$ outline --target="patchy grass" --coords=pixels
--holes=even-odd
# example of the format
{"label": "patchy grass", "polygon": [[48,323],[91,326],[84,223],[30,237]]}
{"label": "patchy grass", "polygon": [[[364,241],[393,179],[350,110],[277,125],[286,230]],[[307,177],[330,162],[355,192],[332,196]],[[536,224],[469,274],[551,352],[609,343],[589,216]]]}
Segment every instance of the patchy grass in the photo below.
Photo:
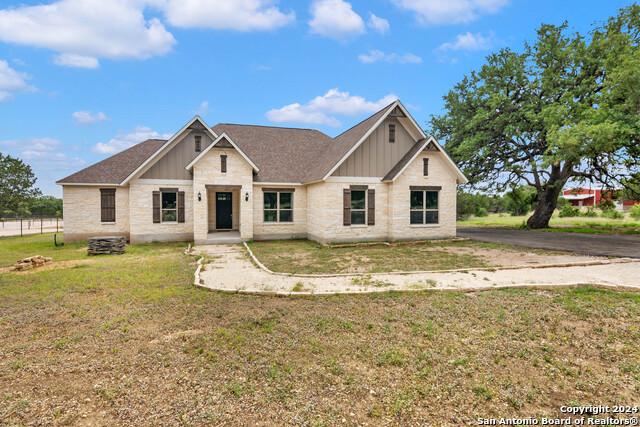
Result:
{"label": "patchy grass", "polygon": [[[620,219],[615,219],[599,217],[571,217],[559,218],[557,210],[553,215],[550,221],[550,228],[542,231],[558,231],[584,233],[592,233],[640,234],[640,222],[632,218],[628,213],[624,213],[624,218]],[[468,220],[456,222],[458,226],[502,227],[511,228],[521,228],[531,214],[520,216],[512,216],[506,213],[499,214],[491,214],[486,217],[479,217],[471,216]]]}
{"label": "patchy grass", "polygon": [[[181,425],[263,424],[340,425],[472,425],[477,418],[563,416],[558,408],[573,402],[635,405],[640,388],[640,295],[586,288],[558,291],[498,290],[473,294],[429,292],[406,294],[391,292],[362,296],[276,298],[211,292],[192,286],[193,258],[183,254],[184,244],[153,244],[129,247],[126,255],[97,257],[96,262],[76,268],[35,272],[28,275],[0,274],[0,406],[3,424]],[[32,253],[27,244],[22,250]]]}
{"label": "patchy grass", "polygon": [[[442,242],[429,242],[417,244],[393,246],[380,245],[349,247],[344,248],[324,246],[310,240],[284,240],[280,241],[254,242],[249,245],[255,256],[272,271],[287,273],[312,274],[354,273],[369,273],[461,269],[502,266],[496,254],[489,260],[485,256],[485,250],[495,250],[506,256],[520,255],[524,253],[545,254],[562,254],[558,252],[516,247],[508,245],[470,241]],[[362,278],[353,285],[385,286],[383,282],[375,283],[369,279]]]}

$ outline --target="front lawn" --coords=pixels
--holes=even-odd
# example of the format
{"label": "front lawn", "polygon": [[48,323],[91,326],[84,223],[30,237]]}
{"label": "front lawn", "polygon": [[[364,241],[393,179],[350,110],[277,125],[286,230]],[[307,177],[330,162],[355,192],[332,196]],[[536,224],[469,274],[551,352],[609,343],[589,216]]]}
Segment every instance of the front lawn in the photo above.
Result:
{"label": "front lawn", "polygon": [[306,240],[285,240],[281,241],[254,242],[249,245],[257,259],[271,270],[276,272],[306,274],[359,273],[369,273],[461,269],[499,266],[523,263],[522,254],[550,254],[555,252],[490,243],[467,241],[411,244],[388,247],[383,245],[348,247],[330,247]]}
{"label": "front lawn", "polygon": [[[640,295],[585,288],[557,291],[504,290],[468,294],[432,292],[298,298],[279,298],[210,292],[193,286],[193,257],[183,255],[184,244],[152,244],[127,247],[126,255],[92,257],[92,262],[69,268],[20,273],[0,273],[0,420],[7,425],[385,425],[474,425],[476,418],[562,416],[560,406],[582,404],[637,405],[640,387]],[[0,241],[30,255],[43,250],[43,241],[15,238]],[[84,257],[83,252],[66,245],[53,257]]]}

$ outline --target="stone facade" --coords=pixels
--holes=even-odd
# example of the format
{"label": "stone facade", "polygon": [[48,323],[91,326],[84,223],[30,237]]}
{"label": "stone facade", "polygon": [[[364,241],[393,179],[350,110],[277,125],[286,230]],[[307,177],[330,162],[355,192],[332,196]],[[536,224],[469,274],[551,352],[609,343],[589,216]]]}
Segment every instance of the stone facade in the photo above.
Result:
{"label": "stone facade", "polygon": [[[130,243],[141,243],[157,241],[193,241],[193,194],[191,185],[173,183],[169,180],[162,184],[156,183],[144,183],[144,180],[135,180],[128,187],[131,201],[130,220]],[[185,223],[169,222],[154,223],[152,198],[153,192],[165,187],[176,188],[185,193]]]}
{"label": "stone facade", "polygon": [[[414,240],[456,237],[456,178],[446,164],[442,154],[438,152],[422,152],[390,186],[389,229],[389,240]],[[410,186],[442,186],[437,199],[439,203],[438,209],[439,224],[417,225],[410,224]],[[423,161],[424,157],[429,158],[429,173],[427,177],[423,176]]]}
{"label": "stone facade", "polygon": [[[417,240],[456,237],[456,178],[445,162],[443,154],[436,152],[422,152],[395,181],[390,183],[367,179],[357,182],[357,178],[335,178],[341,182],[324,182],[294,187],[293,200],[293,223],[264,223],[263,188],[289,188],[293,186],[253,184],[252,168],[246,160],[233,149],[212,148],[193,168],[193,184],[182,181],[163,181],[133,180],[129,186],[116,189],[116,223],[100,223],[100,186],[64,186],[65,241],[78,241],[97,235],[124,235],[133,243],[157,241],[193,241],[204,244],[210,232],[215,229],[215,191],[230,191],[233,195],[233,229],[239,230],[242,240],[257,240],[299,238],[307,238],[324,243],[328,242]],[[370,189],[375,189],[375,225],[343,225],[343,190],[353,185],[365,185]],[[162,187],[172,187],[185,192],[185,223],[153,223],[152,193]],[[410,225],[410,186],[440,186],[438,211],[439,224]],[[429,157],[429,176],[423,176],[423,157]],[[227,172],[222,174],[220,155],[227,155]],[[213,189],[205,185],[221,186]]]}
{"label": "stone facade", "polygon": [[[196,244],[205,242],[209,233],[210,215],[208,198],[216,192],[207,190],[206,184],[220,186],[220,191],[224,191],[224,186],[228,186],[228,191],[233,191],[235,186],[242,186],[237,190],[239,194],[239,223],[238,228],[242,239],[249,240],[253,238],[254,201],[253,180],[253,171],[251,166],[234,148],[217,148],[213,147],[193,166],[193,192],[192,200],[194,200],[192,215],[195,219],[193,225],[193,238]],[[221,155],[227,155],[227,172],[223,173],[221,169]],[[197,193],[201,193],[201,200],[198,201]],[[245,200],[248,195],[249,201]]]}
{"label": "stone facade", "polygon": [[[301,238],[307,237],[307,190],[305,186],[272,186],[254,185],[253,228],[253,240],[259,240]],[[263,188],[279,188],[295,188],[293,195],[293,222],[264,222],[264,193]]]}
{"label": "stone facade", "polygon": [[129,188],[116,188],[116,222],[101,223],[101,188],[113,188],[115,187],[85,186],[63,186],[63,205],[65,230],[64,235],[64,242],[82,241],[98,235],[111,235],[124,236],[129,239],[130,224],[129,219]]}

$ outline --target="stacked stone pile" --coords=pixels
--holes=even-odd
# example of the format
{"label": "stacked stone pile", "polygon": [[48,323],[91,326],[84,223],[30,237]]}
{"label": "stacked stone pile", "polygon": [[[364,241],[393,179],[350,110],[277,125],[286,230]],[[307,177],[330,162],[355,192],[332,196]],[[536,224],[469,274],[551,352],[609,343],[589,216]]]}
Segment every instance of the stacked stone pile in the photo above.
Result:
{"label": "stacked stone pile", "polygon": [[25,270],[31,268],[35,268],[43,266],[47,263],[50,263],[52,260],[52,258],[44,257],[40,255],[30,257],[21,259],[15,264],[11,268],[11,270],[20,271]]}
{"label": "stacked stone pile", "polygon": [[87,253],[90,255],[109,254],[123,254],[125,250],[126,240],[124,236],[103,236],[99,237],[88,238],[88,249]]}

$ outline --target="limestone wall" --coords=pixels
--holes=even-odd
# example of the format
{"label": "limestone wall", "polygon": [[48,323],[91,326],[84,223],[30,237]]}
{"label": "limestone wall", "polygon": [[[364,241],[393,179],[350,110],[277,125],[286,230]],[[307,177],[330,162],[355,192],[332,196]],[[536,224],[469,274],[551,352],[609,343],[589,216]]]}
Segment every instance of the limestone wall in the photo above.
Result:
{"label": "limestone wall", "polygon": [[83,186],[74,186],[64,185],[63,190],[64,234],[64,242],[82,241],[90,237],[101,235],[121,235],[129,239],[129,188],[116,187],[116,222],[101,223],[101,199],[100,188],[113,188],[115,187]]}

